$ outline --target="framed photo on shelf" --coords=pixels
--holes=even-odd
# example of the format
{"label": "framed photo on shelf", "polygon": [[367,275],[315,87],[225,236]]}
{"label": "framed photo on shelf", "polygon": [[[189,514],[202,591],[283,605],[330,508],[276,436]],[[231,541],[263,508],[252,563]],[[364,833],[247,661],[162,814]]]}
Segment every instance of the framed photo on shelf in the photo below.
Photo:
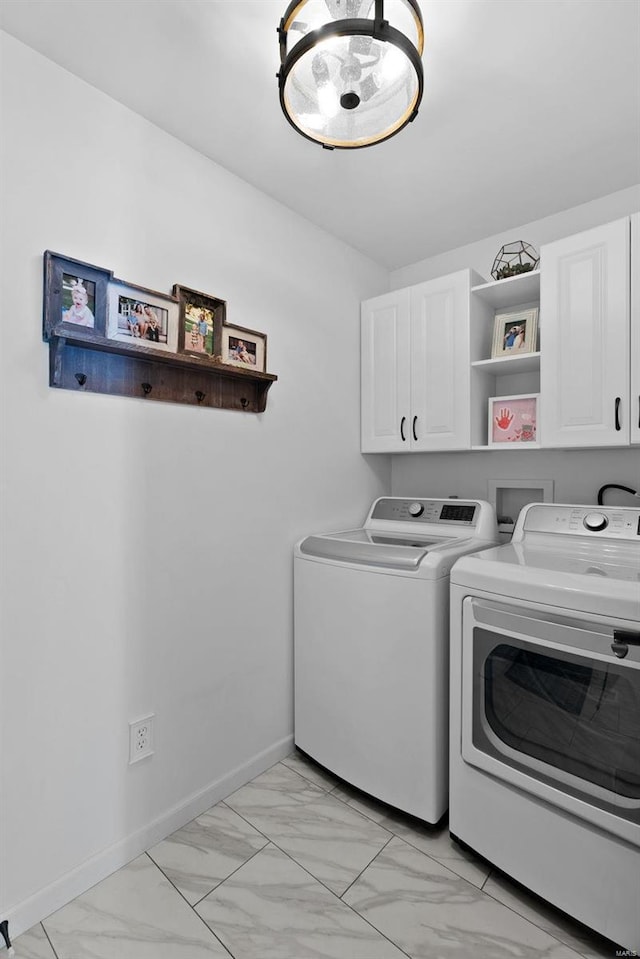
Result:
{"label": "framed photo on shelf", "polygon": [[259,371],[266,372],[266,362],[267,338],[265,334],[245,328],[228,325],[224,325],[222,329],[221,346],[221,357],[223,363]]}
{"label": "framed photo on shelf", "polygon": [[501,396],[489,398],[488,403],[488,447],[494,447],[509,445],[516,445],[539,444],[538,424],[539,394],[527,394],[525,395]]}
{"label": "framed photo on shelf", "polygon": [[535,352],[536,348],[538,321],[538,307],[519,311],[499,312],[495,313],[491,358],[519,355]]}
{"label": "framed photo on shelf", "polygon": [[134,286],[114,278],[108,285],[108,337],[119,342],[175,353],[177,349],[179,305],[176,298],[143,288]]}
{"label": "framed photo on shelf", "polygon": [[108,271],[96,266],[46,251],[44,257],[43,331],[46,340],[54,330],[62,325],[60,333],[82,330],[92,331],[103,336],[106,335],[107,309],[107,287],[112,274]]}
{"label": "framed photo on shelf", "polygon": [[178,351],[187,354],[213,358],[219,350],[221,331],[226,319],[226,302],[216,297],[175,284],[172,293],[179,303]]}

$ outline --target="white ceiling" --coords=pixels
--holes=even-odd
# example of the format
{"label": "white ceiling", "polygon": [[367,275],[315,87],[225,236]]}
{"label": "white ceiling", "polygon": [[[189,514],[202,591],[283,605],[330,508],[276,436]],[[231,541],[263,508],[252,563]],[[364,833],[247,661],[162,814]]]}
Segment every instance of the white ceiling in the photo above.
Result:
{"label": "white ceiling", "polygon": [[325,150],[299,136],[288,124],[279,107],[276,74],[279,64],[276,30],[287,0],[0,0],[0,27],[276,199],[389,268],[396,268],[640,182],[640,0],[421,0],[425,28],[425,92],[418,118],[395,138],[373,147],[356,151]]}

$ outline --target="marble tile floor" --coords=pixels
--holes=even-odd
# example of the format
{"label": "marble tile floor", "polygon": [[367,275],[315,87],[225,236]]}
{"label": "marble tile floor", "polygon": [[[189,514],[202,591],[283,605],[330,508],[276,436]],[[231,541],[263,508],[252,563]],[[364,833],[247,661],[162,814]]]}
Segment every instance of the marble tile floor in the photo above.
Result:
{"label": "marble tile floor", "polygon": [[296,752],[15,940],[16,959],[314,959],[571,959],[610,959],[616,948],[526,893],[450,840],[446,828],[430,829],[354,790]]}

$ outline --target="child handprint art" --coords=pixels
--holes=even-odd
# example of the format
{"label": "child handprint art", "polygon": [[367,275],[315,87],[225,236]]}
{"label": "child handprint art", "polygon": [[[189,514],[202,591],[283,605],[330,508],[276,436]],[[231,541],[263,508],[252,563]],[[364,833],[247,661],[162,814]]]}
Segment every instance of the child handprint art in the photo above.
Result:
{"label": "child handprint art", "polygon": [[519,396],[494,397],[489,400],[489,446],[494,446],[506,444],[514,444],[535,443],[537,439],[537,411],[538,395],[517,395]]}
{"label": "child handprint art", "polygon": [[500,413],[499,417],[495,417],[495,421],[499,430],[508,430],[513,420],[513,415],[508,407],[500,410]]}

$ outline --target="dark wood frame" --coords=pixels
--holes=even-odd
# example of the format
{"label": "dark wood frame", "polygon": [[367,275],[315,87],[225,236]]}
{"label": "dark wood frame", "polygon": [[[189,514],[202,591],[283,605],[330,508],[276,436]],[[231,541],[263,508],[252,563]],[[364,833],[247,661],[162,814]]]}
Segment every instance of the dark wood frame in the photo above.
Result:
{"label": "dark wood frame", "polygon": [[[108,284],[113,275],[109,270],[46,250],[44,256],[43,338],[47,341],[54,329],[66,330],[70,332],[81,330],[106,336],[107,314],[107,296]],[[65,274],[77,277],[95,284],[94,327],[84,327],[62,320],[63,292],[63,278]]]}
{"label": "dark wood frame", "polygon": [[[226,301],[208,294],[175,284],[173,288],[173,295],[179,302],[178,352],[197,357],[213,360],[219,357],[221,344],[221,330],[226,321]],[[213,315],[213,340],[212,353],[197,351],[188,346],[185,341],[185,335],[186,311],[189,306],[210,311]]]}
{"label": "dark wood frame", "polygon": [[[265,372],[267,367],[267,337],[264,333],[230,323],[225,323],[221,331],[220,346],[220,357],[222,362],[229,366],[231,366],[235,369],[241,369],[254,370],[257,372]],[[242,364],[226,363],[224,356],[224,341],[225,335],[233,335],[226,332],[230,329],[255,339],[263,340],[264,350],[263,368]]]}

